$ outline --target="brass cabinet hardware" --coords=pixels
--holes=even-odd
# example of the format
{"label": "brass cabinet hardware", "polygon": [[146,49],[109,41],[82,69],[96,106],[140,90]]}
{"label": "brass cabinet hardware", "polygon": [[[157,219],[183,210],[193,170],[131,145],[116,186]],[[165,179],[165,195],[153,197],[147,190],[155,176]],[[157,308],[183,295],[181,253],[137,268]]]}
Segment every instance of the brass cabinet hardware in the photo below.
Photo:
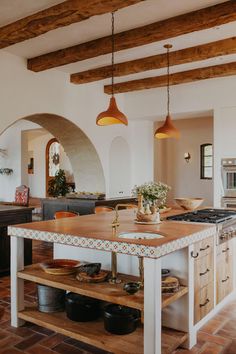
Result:
{"label": "brass cabinet hardware", "polygon": [[225,248],[227,249],[222,250],[222,253],[224,253],[228,251],[229,251],[229,247]]}
{"label": "brass cabinet hardware", "polygon": [[200,251],[204,251],[208,249],[209,247],[210,249],[210,245],[208,245],[204,248],[200,248]]}
{"label": "brass cabinet hardware", "polygon": [[207,304],[211,301],[207,298],[205,302],[205,303],[198,305],[201,307],[203,307],[207,305]]}
{"label": "brass cabinet hardware", "polygon": [[223,283],[229,280],[230,277],[228,275],[226,278],[222,280],[222,284]]}
{"label": "brass cabinet hardware", "polygon": [[193,258],[197,258],[199,255],[198,251],[195,256],[193,250],[191,253],[191,257]]}
{"label": "brass cabinet hardware", "polygon": [[210,270],[207,268],[205,272],[199,273],[200,276],[202,276],[208,273]]}

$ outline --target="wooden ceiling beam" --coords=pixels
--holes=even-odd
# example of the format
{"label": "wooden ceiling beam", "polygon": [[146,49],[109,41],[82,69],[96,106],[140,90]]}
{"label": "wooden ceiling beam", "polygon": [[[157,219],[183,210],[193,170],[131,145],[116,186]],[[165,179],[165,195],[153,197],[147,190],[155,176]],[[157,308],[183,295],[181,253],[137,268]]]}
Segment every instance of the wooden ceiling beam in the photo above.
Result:
{"label": "wooden ceiling beam", "polygon": [[[201,68],[186,71],[175,73],[170,75],[170,85],[175,85],[193,82],[196,81],[214,78],[224,77],[234,75],[236,75],[236,62],[230,62],[232,63],[223,64]],[[152,77],[130,81],[114,84],[114,92],[115,94],[141,90],[163,87],[167,85],[167,74],[162,76]],[[104,88],[104,92],[107,94],[111,94],[111,85],[105,85]]]}
{"label": "wooden ceiling beam", "polygon": [[[179,36],[185,34],[210,28],[231,22],[236,20],[236,1],[231,0],[220,4],[181,15],[140,27],[119,33],[115,35],[115,51],[124,50]],[[95,40],[77,45],[42,55],[34,58],[28,59],[28,69],[37,72],[80,61],[106,54],[111,53],[111,36],[107,36]]]}
{"label": "wooden ceiling beam", "polygon": [[78,22],[83,21],[93,16],[115,11],[121,8],[138,3],[144,0],[72,0],[68,0],[63,2],[14,22],[0,28],[0,48],[4,48],[9,46],[38,36],[52,30]]}
{"label": "wooden ceiling beam", "polygon": [[[236,52],[236,37],[235,37],[222,40],[177,51],[171,52],[169,53],[170,61],[170,66],[178,65],[207,59],[224,55],[235,54]],[[166,53],[165,54],[161,54],[143,58],[116,64],[114,67],[114,76],[119,77],[146,71],[163,68],[167,66],[167,62]],[[112,65],[89,70],[72,74],[70,77],[70,81],[75,84],[82,84],[97,81],[111,77],[112,73]]]}

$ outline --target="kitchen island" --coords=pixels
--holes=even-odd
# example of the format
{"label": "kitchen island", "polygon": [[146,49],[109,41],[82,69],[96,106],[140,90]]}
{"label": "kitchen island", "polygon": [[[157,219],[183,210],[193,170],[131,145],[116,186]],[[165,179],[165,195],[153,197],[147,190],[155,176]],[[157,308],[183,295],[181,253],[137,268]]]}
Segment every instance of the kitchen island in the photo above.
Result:
{"label": "kitchen island", "polygon": [[[190,348],[196,343],[196,333],[199,327],[215,313],[235,294],[230,290],[218,302],[216,298],[216,277],[215,273],[217,251],[214,239],[216,229],[213,225],[194,224],[166,221],[156,225],[146,225],[134,224],[134,211],[121,211],[118,237],[113,237],[111,225],[114,215],[107,213],[96,215],[79,216],[74,218],[40,222],[10,227],[8,232],[11,236],[12,248],[11,283],[12,289],[12,325],[16,327],[22,324],[22,320],[29,321],[109,351],[116,353],[151,354],[172,353],[180,344]],[[120,284],[81,284],[74,278],[58,277],[47,275],[36,265],[24,268],[22,257],[24,250],[23,238],[41,240],[84,250],[89,249],[96,250],[95,259],[103,263],[102,252],[114,252],[136,257],[144,257],[144,289],[133,295],[127,295]],[[37,309],[25,308],[23,284],[25,279],[35,282],[67,290],[119,304],[139,309],[143,312],[143,325],[131,334],[122,336],[112,335],[104,331],[101,321],[83,324],[73,322],[69,320],[62,314],[50,314],[40,313]],[[170,268],[172,275],[180,278],[181,286],[179,292],[171,295],[162,295],[161,288],[161,268]],[[145,233],[162,237],[147,239],[138,239],[124,238],[124,233],[135,233],[133,232]],[[200,280],[195,276],[198,271],[197,267],[205,264],[208,259],[213,259],[211,272],[199,270],[204,275]],[[212,277],[212,287],[208,287],[207,282]],[[126,282],[130,278],[126,275],[121,275]],[[196,259],[199,252],[201,259]],[[100,251],[101,258],[97,259]],[[223,249],[225,255],[227,251]]]}

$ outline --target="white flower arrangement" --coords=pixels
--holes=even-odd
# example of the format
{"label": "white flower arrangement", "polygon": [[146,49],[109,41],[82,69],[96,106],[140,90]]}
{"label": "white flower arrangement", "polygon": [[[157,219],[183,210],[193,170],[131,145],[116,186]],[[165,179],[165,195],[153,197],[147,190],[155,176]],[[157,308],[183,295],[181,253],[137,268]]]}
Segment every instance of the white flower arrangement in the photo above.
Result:
{"label": "white flower arrangement", "polygon": [[144,200],[146,203],[150,203],[154,205],[162,206],[165,204],[167,196],[168,191],[172,188],[171,187],[161,182],[147,182],[139,186],[135,185],[132,191],[132,194],[136,196],[141,195],[143,196]]}

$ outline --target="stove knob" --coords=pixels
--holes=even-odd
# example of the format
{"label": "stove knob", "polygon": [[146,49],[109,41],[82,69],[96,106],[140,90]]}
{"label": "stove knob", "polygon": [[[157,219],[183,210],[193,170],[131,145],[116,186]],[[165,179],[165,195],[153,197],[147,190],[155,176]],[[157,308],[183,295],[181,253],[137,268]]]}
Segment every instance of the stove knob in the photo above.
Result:
{"label": "stove knob", "polygon": [[223,240],[226,239],[226,233],[225,233],[221,235],[220,238],[221,239]]}

